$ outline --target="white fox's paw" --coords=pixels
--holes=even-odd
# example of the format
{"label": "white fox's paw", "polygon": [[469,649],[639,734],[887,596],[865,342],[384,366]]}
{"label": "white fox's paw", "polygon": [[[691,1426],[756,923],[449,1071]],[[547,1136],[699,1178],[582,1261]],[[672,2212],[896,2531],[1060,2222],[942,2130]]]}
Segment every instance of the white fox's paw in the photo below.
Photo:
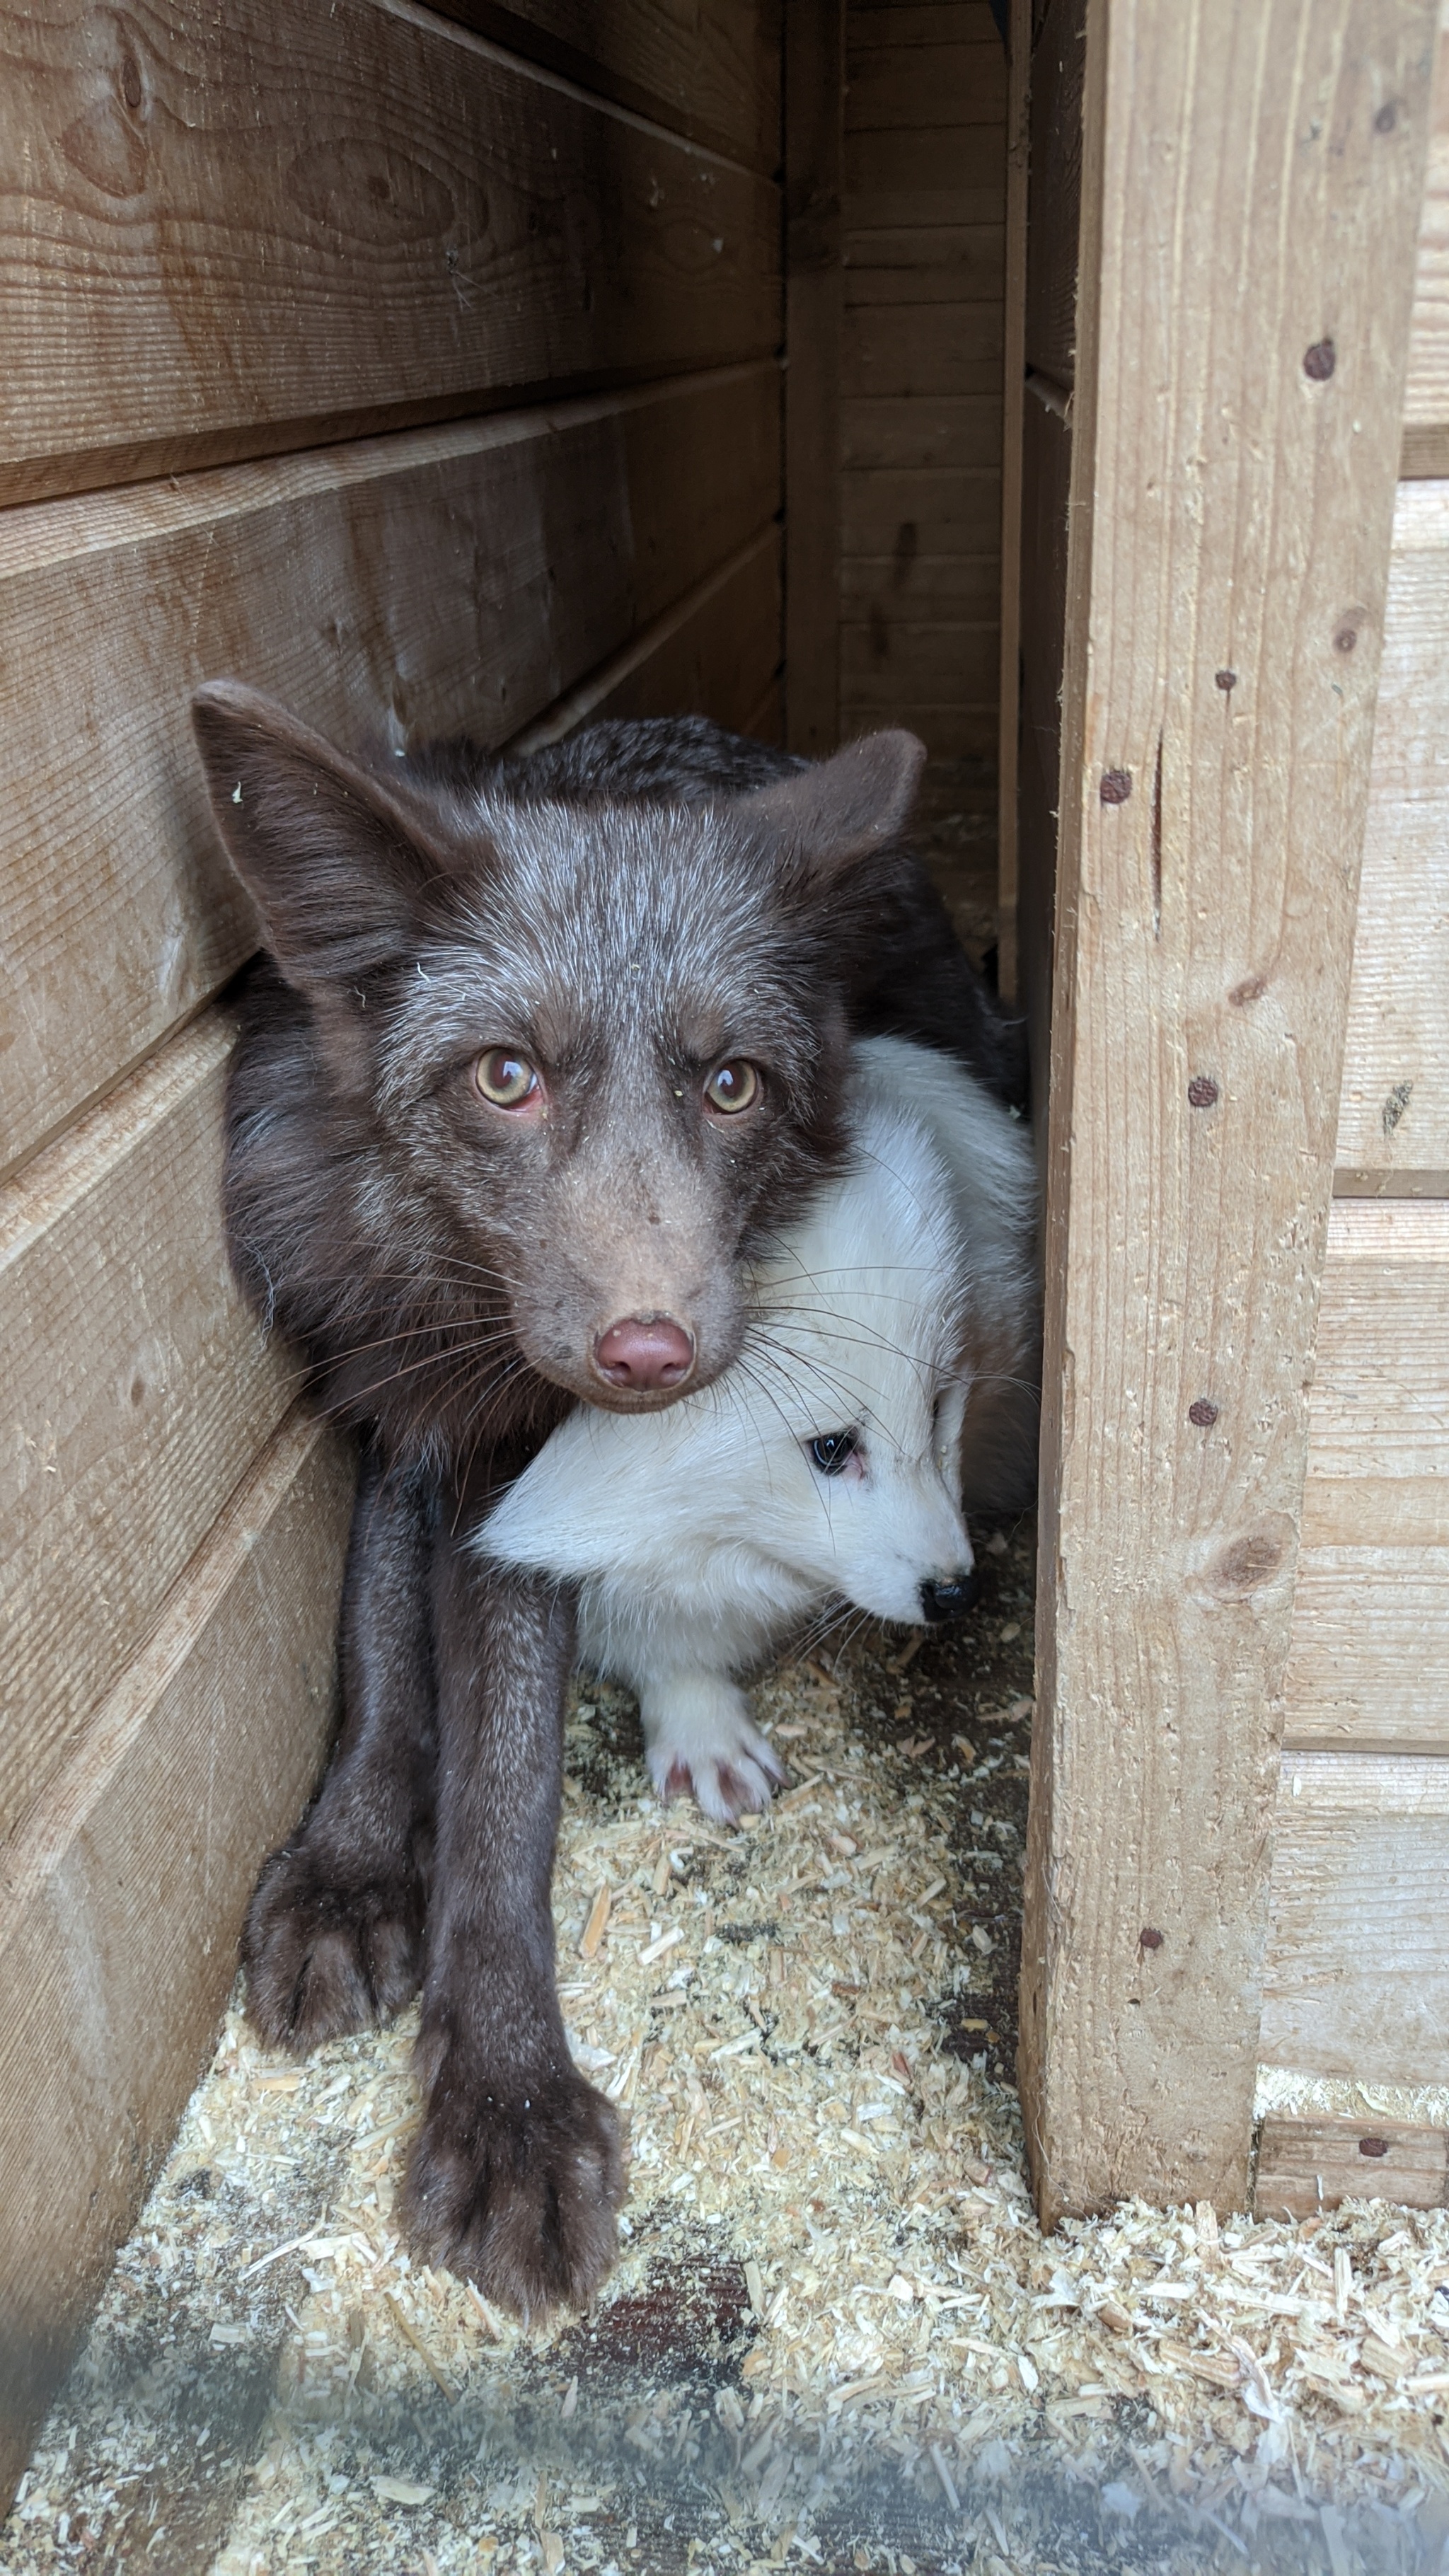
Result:
{"label": "white fox's paw", "polygon": [[732,1684],[708,1676],[674,1675],[642,1699],[647,1765],[657,1791],[666,1804],[679,1795],[692,1795],[703,1813],[720,1823],[736,1823],[742,1814],[766,1810],[774,1788],[787,1785],[788,1776],[773,1748],[752,1722],[744,1695]]}

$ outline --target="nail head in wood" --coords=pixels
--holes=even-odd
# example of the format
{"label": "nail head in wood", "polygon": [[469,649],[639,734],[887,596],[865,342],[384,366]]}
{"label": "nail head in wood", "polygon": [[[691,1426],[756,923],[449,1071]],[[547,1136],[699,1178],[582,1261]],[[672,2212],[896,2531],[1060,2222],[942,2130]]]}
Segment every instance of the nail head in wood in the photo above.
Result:
{"label": "nail head in wood", "polygon": [[1192,1078],[1188,1086],[1187,1096],[1191,1107],[1199,1110],[1213,1107],[1218,1101],[1220,1096],[1218,1082],[1206,1075],[1199,1075]]}
{"label": "nail head in wood", "polygon": [[1344,655],[1350,654],[1355,649],[1357,641],[1357,630],[1350,625],[1344,625],[1334,634],[1334,649]]}
{"label": "nail head in wood", "polygon": [[1139,1947],[1146,1951],[1156,1951],[1164,1945],[1164,1935],[1158,1928],[1146,1927],[1139,1933]]}
{"label": "nail head in wood", "polygon": [[1120,806],[1128,800],[1132,791],[1132,778],[1130,772],[1120,769],[1110,769],[1102,774],[1099,791],[1102,804],[1109,806]]}
{"label": "nail head in wood", "polygon": [[1215,674],[1215,683],[1218,689],[1226,694],[1231,692],[1237,683],[1237,675],[1235,671],[1226,667],[1218,670]]}
{"label": "nail head in wood", "polygon": [[1205,1428],[1211,1427],[1218,1419],[1219,1409],[1210,1399],[1200,1398],[1194,1401],[1189,1408],[1188,1418],[1196,1427]]}
{"label": "nail head in wood", "polygon": [[1304,354],[1303,371],[1312,382],[1325,382],[1332,377],[1336,366],[1336,349],[1332,338],[1327,338],[1311,345]]}
{"label": "nail head in wood", "polygon": [[1376,2159],[1385,2157],[1389,2152],[1388,2140],[1380,2136],[1364,2136],[1358,2140],[1358,2151],[1361,2157]]}

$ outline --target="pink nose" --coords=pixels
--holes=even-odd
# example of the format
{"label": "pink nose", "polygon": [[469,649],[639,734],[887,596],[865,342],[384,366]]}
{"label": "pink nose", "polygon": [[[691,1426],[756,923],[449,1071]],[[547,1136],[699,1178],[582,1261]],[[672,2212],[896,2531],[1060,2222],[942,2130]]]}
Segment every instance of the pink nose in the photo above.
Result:
{"label": "pink nose", "polygon": [[691,1373],[695,1357],[692,1337],[670,1317],[636,1317],[618,1319],[597,1338],[594,1356],[597,1373],[614,1386],[640,1390],[672,1389],[682,1384]]}

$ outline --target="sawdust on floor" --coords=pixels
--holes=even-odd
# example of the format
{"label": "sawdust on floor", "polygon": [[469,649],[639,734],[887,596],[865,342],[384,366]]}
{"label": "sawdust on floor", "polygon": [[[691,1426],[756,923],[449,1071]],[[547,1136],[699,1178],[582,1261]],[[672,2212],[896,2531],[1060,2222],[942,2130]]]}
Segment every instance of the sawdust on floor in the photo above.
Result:
{"label": "sawdust on floor", "polygon": [[584,1683],[573,1710],[555,1905],[564,2009],[578,2060],[629,2114],[632,2153],[621,2262],[593,2313],[526,2334],[462,2283],[409,2261],[393,2202],[417,2114],[409,2020],[289,2067],[259,2050],[236,2010],[36,2453],[0,2545],[9,2576],[69,2566],[260,2576],[271,2570],[601,2570],[608,2576],[783,2565],[880,2570],[1170,2568],[1438,2568],[1449,2531],[1449,2216],[1360,2202],[1303,2227],[1130,2205],[1042,2240],[1027,2196],[1011,2067],[1028,1726],[1030,1542],[1024,1529],[990,1541],[984,1605],[962,1630],[918,1641],[870,1627],[762,1684],[757,1703],[796,1780],[768,1817],[735,1834],[649,1795],[631,1703]]}

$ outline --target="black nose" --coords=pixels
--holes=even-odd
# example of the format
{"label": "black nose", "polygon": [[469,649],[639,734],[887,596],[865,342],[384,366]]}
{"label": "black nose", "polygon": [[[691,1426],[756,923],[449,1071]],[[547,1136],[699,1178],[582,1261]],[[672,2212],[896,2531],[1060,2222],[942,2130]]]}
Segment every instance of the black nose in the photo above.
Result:
{"label": "black nose", "polygon": [[947,1579],[923,1581],[920,1587],[922,1616],[927,1623],[937,1624],[961,1616],[976,1605],[980,1589],[978,1573],[973,1569]]}

